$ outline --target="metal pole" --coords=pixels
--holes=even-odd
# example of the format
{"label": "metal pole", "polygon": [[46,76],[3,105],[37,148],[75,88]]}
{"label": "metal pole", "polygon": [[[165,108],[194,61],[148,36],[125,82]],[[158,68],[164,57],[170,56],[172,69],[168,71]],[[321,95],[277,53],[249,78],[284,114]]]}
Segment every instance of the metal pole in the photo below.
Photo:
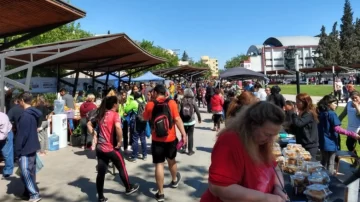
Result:
{"label": "metal pole", "polygon": [[296,77],[296,84],[297,94],[300,94],[300,76],[299,69],[299,65],[298,60],[299,62],[299,57],[297,54],[295,57],[295,61]]}
{"label": "metal pole", "polygon": [[5,57],[1,56],[0,57],[0,63],[1,61],[0,68],[0,110],[1,112],[5,112],[5,91],[4,87],[5,81],[4,76],[5,78],[4,74],[5,70]]}

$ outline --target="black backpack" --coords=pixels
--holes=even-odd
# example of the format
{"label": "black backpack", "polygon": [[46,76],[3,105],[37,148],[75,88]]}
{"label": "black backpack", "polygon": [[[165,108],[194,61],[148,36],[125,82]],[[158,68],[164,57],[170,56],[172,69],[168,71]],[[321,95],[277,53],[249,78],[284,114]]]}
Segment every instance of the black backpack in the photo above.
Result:
{"label": "black backpack", "polygon": [[143,117],[143,114],[145,110],[146,104],[145,102],[141,102],[137,100],[136,101],[138,104],[138,110],[135,117],[135,125],[134,130],[135,128],[136,132],[141,132],[145,131],[147,122]]}
{"label": "black backpack", "polygon": [[156,99],[154,102],[154,107],[152,111],[151,126],[152,128],[155,132],[156,136],[161,138],[164,137],[168,136],[168,131],[172,128],[173,124],[173,120],[172,117],[168,103],[170,99],[167,99],[163,102],[158,102]]}
{"label": "black backpack", "polygon": [[190,122],[193,116],[194,112],[194,108],[193,99],[191,98],[184,98],[182,101],[181,105],[180,116],[183,122]]}

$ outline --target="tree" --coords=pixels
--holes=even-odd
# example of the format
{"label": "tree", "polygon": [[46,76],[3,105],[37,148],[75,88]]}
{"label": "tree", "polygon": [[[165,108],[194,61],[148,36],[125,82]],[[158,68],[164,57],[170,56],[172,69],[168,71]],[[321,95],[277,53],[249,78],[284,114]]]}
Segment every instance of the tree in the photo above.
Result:
{"label": "tree", "polygon": [[353,64],[356,60],[356,54],[357,56],[356,49],[356,42],[354,36],[355,36],[353,20],[353,14],[351,6],[349,0],[345,0],[344,11],[344,13],[341,19],[342,23],[340,26],[341,29],[340,34],[340,47],[342,51],[342,59],[341,64],[345,65],[349,64]]}
{"label": "tree", "polygon": [[[166,62],[162,64],[160,64],[150,68],[150,70],[164,69],[171,67],[175,67],[178,66],[178,62],[179,60],[177,55],[175,54],[170,53],[170,52],[159,46],[155,46],[153,41],[143,40],[140,42],[139,43],[140,47],[144,49],[151,54],[162,58],[166,59]],[[144,71],[136,74],[134,76],[143,74]],[[149,70],[145,70],[148,71],[150,71]]]}
{"label": "tree", "polygon": [[[81,29],[80,23],[74,24],[76,23],[72,22],[49,31],[32,38],[22,43],[16,45],[15,48],[19,48],[31,46],[48,43],[52,43],[62,41],[84,38],[92,36],[91,33]],[[31,76],[51,77],[57,74],[56,69],[46,68],[34,68]],[[18,79],[26,77],[26,71],[22,71],[15,74],[8,76],[13,79]],[[11,40],[15,39],[20,37],[21,35],[10,37]],[[6,69],[10,69],[15,68],[11,66],[7,66]],[[62,73],[66,72],[62,69]]]}
{"label": "tree", "polygon": [[342,53],[340,47],[339,35],[339,31],[337,29],[337,23],[336,21],[333,25],[332,30],[328,37],[328,41],[327,44],[329,53],[327,56],[328,65],[336,65],[341,64],[342,60]]}
{"label": "tree", "polygon": [[323,67],[328,65],[328,61],[325,59],[330,57],[328,55],[329,51],[328,50],[328,35],[327,35],[325,26],[323,25],[321,29],[321,32],[319,36],[320,37],[319,42],[319,44],[316,51],[317,54],[321,55],[321,57],[318,57],[314,59],[315,64],[313,65],[316,67]]}
{"label": "tree", "polygon": [[196,62],[192,61],[190,61],[189,64],[194,67],[201,67],[199,68],[203,67],[201,68],[208,67],[209,67],[209,65],[200,60]]}
{"label": "tree", "polygon": [[182,56],[181,61],[188,61],[189,59],[189,57],[187,53],[185,52],[187,51],[184,51]]}
{"label": "tree", "polygon": [[229,60],[227,60],[225,65],[224,68],[227,69],[235,67],[239,67],[241,62],[249,59],[249,56],[243,54],[239,54],[241,55],[238,55],[234,57],[233,57]]}
{"label": "tree", "polygon": [[357,56],[358,60],[355,62],[360,63],[360,19],[358,18],[356,19],[355,28],[355,34],[356,44],[357,44],[356,46],[358,55]]}

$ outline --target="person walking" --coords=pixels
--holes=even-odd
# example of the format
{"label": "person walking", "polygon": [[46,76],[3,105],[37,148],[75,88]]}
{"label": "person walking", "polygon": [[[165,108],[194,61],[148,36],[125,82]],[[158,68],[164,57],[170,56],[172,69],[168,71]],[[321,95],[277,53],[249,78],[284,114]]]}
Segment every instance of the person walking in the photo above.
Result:
{"label": "person walking", "polygon": [[[99,202],[105,202],[109,200],[104,197],[103,189],[104,185],[105,175],[108,169],[109,161],[111,161],[118,170],[121,179],[123,183],[126,190],[126,195],[129,195],[135,192],[139,189],[139,184],[130,184],[129,177],[125,165],[124,159],[122,155],[119,151],[121,147],[122,141],[122,136],[121,123],[120,118],[117,112],[118,108],[118,98],[114,96],[104,98],[98,110],[96,118],[98,125],[99,129],[98,138],[96,149],[96,154],[98,163],[97,168],[98,172],[96,180],[96,184]],[[117,136],[117,140],[114,140],[113,135],[115,129]],[[114,149],[113,143],[115,141],[117,141],[116,147]],[[92,129],[91,134],[95,134],[94,129]]]}
{"label": "person walking", "polygon": [[146,104],[145,100],[143,100],[142,94],[139,92],[135,92],[132,97],[135,99],[131,99],[125,108],[125,113],[130,115],[130,132],[132,139],[132,153],[130,157],[127,159],[131,162],[135,162],[138,157],[138,142],[140,138],[142,153],[142,159],[146,161],[147,155],[146,135],[145,133],[146,125],[146,121],[143,121],[143,117],[142,119],[143,114]]}
{"label": "person walking", "polygon": [[13,174],[14,164],[14,153],[13,138],[14,138],[12,130],[12,125],[8,117],[5,113],[0,112],[0,150],[5,160],[5,165],[3,169],[3,177],[6,178],[12,175]]}
{"label": "person walking", "polygon": [[170,187],[177,188],[181,180],[181,176],[177,169],[177,164],[175,159],[177,154],[177,145],[179,141],[176,136],[175,124],[180,131],[182,138],[181,142],[185,145],[187,141],[186,133],[175,101],[171,99],[167,99],[165,95],[166,93],[166,88],[162,85],[157,85],[153,90],[153,95],[156,99],[147,103],[143,117],[144,119],[149,121],[152,129],[152,142],[151,149],[153,158],[153,162],[155,165],[155,175],[158,191],[155,195],[156,200],[160,202],[165,200],[164,189],[163,191],[164,179],[164,161],[167,160],[172,179]]}
{"label": "person walking", "polygon": [[194,154],[193,146],[194,140],[193,142],[193,137],[196,120],[195,119],[195,113],[196,113],[198,120],[199,123],[201,123],[201,116],[198,108],[196,102],[195,97],[193,91],[189,88],[184,89],[184,93],[180,108],[180,116],[182,120],[184,123],[185,131],[187,135],[188,142],[188,146],[185,144],[182,148],[180,152],[182,153],[186,153],[186,149],[188,149],[188,155],[190,156]]}
{"label": "person walking", "polygon": [[216,88],[215,90],[215,94],[212,96],[211,101],[211,109],[213,113],[213,117],[214,125],[213,131],[220,131],[220,124],[223,113],[223,110],[224,100],[220,95],[220,88]]}
{"label": "person walking", "polygon": [[15,140],[15,155],[19,160],[19,165],[21,173],[21,178],[25,186],[25,190],[22,197],[28,199],[29,201],[36,202],[41,200],[39,190],[37,186],[36,179],[36,153],[40,148],[40,144],[37,131],[39,123],[39,119],[42,115],[38,109],[31,107],[31,103],[33,99],[32,94],[28,92],[24,92],[19,95],[20,105],[24,110],[20,117],[18,121],[17,130],[17,136]]}

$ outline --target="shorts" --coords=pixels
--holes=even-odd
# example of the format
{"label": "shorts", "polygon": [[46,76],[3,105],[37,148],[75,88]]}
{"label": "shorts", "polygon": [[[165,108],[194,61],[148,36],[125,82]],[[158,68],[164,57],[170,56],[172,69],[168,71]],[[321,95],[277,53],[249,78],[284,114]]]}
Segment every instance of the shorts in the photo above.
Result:
{"label": "shorts", "polygon": [[177,154],[177,148],[176,148],[178,141],[177,137],[174,141],[170,142],[164,142],[152,141],[151,149],[152,153],[153,161],[154,164],[161,163],[165,162],[165,159],[175,159],[175,158]]}

